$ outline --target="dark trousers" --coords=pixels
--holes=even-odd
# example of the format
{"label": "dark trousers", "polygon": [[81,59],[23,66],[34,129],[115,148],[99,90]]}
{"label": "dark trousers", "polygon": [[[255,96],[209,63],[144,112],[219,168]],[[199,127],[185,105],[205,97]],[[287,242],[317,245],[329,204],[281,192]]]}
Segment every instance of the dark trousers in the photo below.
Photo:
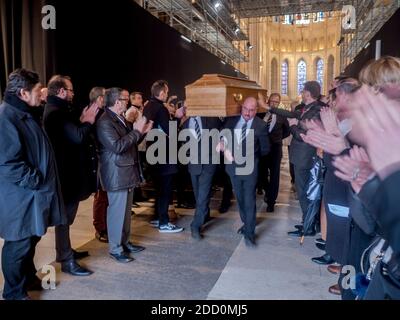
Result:
{"label": "dark trousers", "polygon": [[55,227],[56,249],[56,262],[65,262],[69,261],[73,259],[73,253],[71,245],[70,236],[70,225],[72,225],[75,219],[79,205],[79,201],[68,203],[65,204],[65,209],[67,217],[68,224],[64,225],[60,225]]}
{"label": "dark trousers", "polygon": [[222,207],[225,206],[229,206],[231,202],[233,194],[232,185],[231,180],[228,174],[224,171],[222,176],[222,180],[223,188],[221,205]]}
{"label": "dark trousers", "polygon": [[168,209],[170,201],[172,194],[173,180],[174,174],[170,175],[159,175],[154,177],[156,193],[155,213],[159,220],[159,224],[162,225],[169,223]]}
{"label": "dark trousers", "polygon": [[19,300],[27,297],[26,287],[35,280],[37,271],[34,264],[34,258],[36,246],[41,238],[34,236],[18,241],[5,241],[2,251],[2,267],[4,278],[4,283],[3,298],[6,300]]}
{"label": "dark trousers", "polygon": [[95,228],[95,230],[99,233],[106,233],[107,231],[107,208],[109,204],[108,201],[107,192],[102,190],[98,190],[95,194],[94,196],[93,209],[93,224]]}
{"label": "dark trousers", "polygon": [[210,210],[209,206],[211,195],[211,189],[213,180],[214,172],[216,172],[212,170],[208,171],[203,170],[200,175],[191,175],[192,184],[196,202],[196,207],[194,216],[193,220],[191,224],[191,228],[195,230],[199,230],[204,223],[207,215],[209,215]]}
{"label": "dark trousers", "polygon": [[[291,178],[291,183],[293,184],[295,183],[295,179],[294,166],[290,161],[289,164],[289,170]],[[290,146],[288,146],[288,153],[290,153]]]}
{"label": "dark trousers", "polygon": [[257,174],[253,174],[252,177],[246,176],[230,176],[237,201],[240,215],[240,217],[244,225],[244,235],[250,239],[254,239],[255,235],[256,217],[256,196]]}
{"label": "dark trousers", "polygon": [[305,215],[306,215],[309,203],[310,202],[307,197],[307,186],[310,176],[310,169],[299,168],[298,166],[294,166],[295,178],[295,182],[296,190],[302,211],[302,221],[304,221]]}
{"label": "dark trousers", "polygon": [[270,153],[261,160],[260,163],[264,161],[264,165],[260,169],[264,171],[259,172],[259,176],[258,180],[261,181],[261,185],[265,192],[265,198],[268,200],[267,203],[270,206],[274,206],[279,192],[280,176],[280,168],[282,156],[282,146],[277,144],[272,144]]}

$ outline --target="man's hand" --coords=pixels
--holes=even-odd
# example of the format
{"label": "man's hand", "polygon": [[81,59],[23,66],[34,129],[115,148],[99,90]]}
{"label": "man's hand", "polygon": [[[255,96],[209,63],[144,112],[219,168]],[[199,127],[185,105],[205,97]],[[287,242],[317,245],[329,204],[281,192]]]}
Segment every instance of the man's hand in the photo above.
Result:
{"label": "man's hand", "polygon": [[186,107],[183,106],[181,107],[175,111],[175,117],[179,119],[182,119],[186,114]]}
{"label": "man's hand", "polygon": [[298,119],[292,118],[288,118],[289,126],[298,125],[299,122]]}
{"label": "man's hand", "polygon": [[125,115],[125,119],[130,122],[133,123],[137,120],[140,114],[138,109],[136,107],[132,106],[126,111]]}
{"label": "man's hand", "polygon": [[84,109],[80,117],[80,122],[83,123],[87,122],[88,123],[93,124],[95,123],[97,112],[98,114],[99,106],[95,103],[92,104],[92,105],[85,108]]}
{"label": "man's hand", "polygon": [[153,123],[153,121],[149,121],[147,124],[147,118],[143,116],[143,117],[140,118],[134,123],[133,128],[138,131],[142,134],[144,134],[148,132],[152,129]]}

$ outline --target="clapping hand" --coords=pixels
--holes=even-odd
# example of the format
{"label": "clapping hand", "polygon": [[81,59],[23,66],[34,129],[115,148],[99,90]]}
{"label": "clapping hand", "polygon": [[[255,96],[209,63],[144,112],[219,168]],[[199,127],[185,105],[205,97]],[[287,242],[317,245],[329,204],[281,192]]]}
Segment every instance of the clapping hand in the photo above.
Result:
{"label": "clapping hand", "polygon": [[80,122],[83,123],[87,122],[91,124],[95,124],[93,123],[95,122],[97,113],[98,113],[99,107],[97,103],[93,103],[91,106],[87,106],[82,112],[81,116],[80,117]]}
{"label": "clapping hand", "polygon": [[327,133],[335,135],[341,135],[341,133],[338,126],[338,121],[335,113],[331,108],[325,107],[321,109],[320,114],[321,120],[324,128]]}
{"label": "clapping hand", "polygon": [[153,125],[153,121],[149,120],[151,121],[147,122],[147,118],[144,116],[143,116],[134,123],[133,128],[138,131],[142,134],[146,134],[147,133],[152,129]]}
{"label": "clapping hand", "polygon": [[336,157],[333,163],[337,170],[334,173],[337,177],[345,181],[350,182],[353,189],[358,194],[365,183],[374,172],[371,166],[369,158],[366,152],[362,147],[354,146],[350,151],[349,155],[342,156],[340,157]]}
{"label": "clapping hand", "polygon": [[400,162],[400,104],[397,100],[389,99],[382,93],[374,93],[372,89],[364,85],[353,97],[358,108],[354,108],[352,115],[353,120],[359,125],[360,133],[364,138],[366,142],[366,146],[371,163],[375,171],[379,174],[381,178],[385,178],[388,172],[384,173],[384,169]]}

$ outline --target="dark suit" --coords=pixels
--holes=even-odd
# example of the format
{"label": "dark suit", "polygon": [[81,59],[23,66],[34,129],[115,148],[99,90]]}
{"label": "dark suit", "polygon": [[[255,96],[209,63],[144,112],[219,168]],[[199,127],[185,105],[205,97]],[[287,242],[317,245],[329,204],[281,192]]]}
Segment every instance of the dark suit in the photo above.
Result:
{"label": "dark suit", "polygon": [[74,221],[80,201],[88,198],[97,188],[97,157],[95,143],[92,139],[91,135],[93,126],[89,123],[80,123],[77,111],[70,106],[68,101],[59,98],[55,96],[49,96],[45,108],[43,119],[44,127],[54,149],[64,202],[68,221],[68,225],[60,225],[55,228],[56,238],[56,247],[57,255],[56,260],[59,262],[66,262],[73,259],[73,252],[71,246],[69,231],[69,227]]}
{"label": "dark suit", "polygon": [[[290,135],[289,125],[287,119],[281,116],[272,114],[273,120],[271,123],[269,135],[271,148],[270,152],[260,160],[259,175],[258,179],[259,185],[265,190],[265,198],[267,201],[268,206],[274,206],[279,192],[280,174],[280,168],[282,156],[282,140]],[[257,115],[262,119],[266,116],[265,112]]]}
{"label": "dark suit", "polygon": [[[197,144],[199,149],[198,150],[197,164],[189,162],[188,166],[188,170],[191,176],[192,184],[196,202],[196,207],[194,217],[191,226],[192,229],[198,231],[204,223],[207,215],[209,215],[209,205],[211,194],[211,189],[214,175],[218,165],[213,163],[212,156],[216,154],[216,145],[211,143],[208,149],[208,158],[207,156],[208,163],[201,163],[201,144],[204,138],[203,136]],[[201,130],[210,130],[215,129],[219,130],[222,124],[219,118],[211,117],[201,117]],[[185,129],[189,128],[190,118],[185,123],[183,127]],[[216,143],[219,143],[219,133],[216,132],[217,136]],[[219,154],[217,156],[219,160]]]}
{"label": "dark suit", "polygon": [[[313,103],[305,106],[299,118],[299,123],[290,127],[290,131],[293,137],[290,148],[289,159],[294,166],[296,189],[303,214],[303,218],[307,211],[309,201],[306,195],[306,185],[308,182],[310,174],[310,170],[313,164],[313,157],[316,156],[316,148],[304,142],[300,135],[306,133],[306,130],[303,126],[303,120],[320,119],[320,111],[324,104],[318,101],[314,101]],[[300,113],[297,110],[295,114]]]}
{"label": "dark suit", "polygon": [[[245,237],[254,241],[255,236],[256,216],[256,190],[258,171],[258,167],[259,159],[270,151],[270,146],[267,126],[265,122],[258,117],[254,117],[251,127],[254,133],[254,141],[250,141],[247,134],[245,139],[239,144],[242,146],[242,155],[246,158],[246,162],[249,161],[251,156],[254,157],[253,169],[251,173],[244,175],[240,175],[238,169],[243,168],[246,164],[241,165],[235,162],[235,160],[230,164],[226,164],[226,171],[230,177],[237,200],[241,219],[244,225],[243,233]],[[238,117],[233,117],[226,120],[224,128],[230,130],[234,139],[237,139],[234,130],[242,117]],[[253,155],[246,154],[246,145],[251,143]],[[234,158],[237,159],[239,155],[240,149],[235,148],[232,152]]]}

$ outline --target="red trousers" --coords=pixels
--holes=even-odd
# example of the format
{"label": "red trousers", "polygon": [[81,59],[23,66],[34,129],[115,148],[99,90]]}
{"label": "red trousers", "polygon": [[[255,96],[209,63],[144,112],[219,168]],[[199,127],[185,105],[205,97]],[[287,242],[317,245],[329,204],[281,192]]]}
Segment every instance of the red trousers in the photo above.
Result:
{"label": "red trousers", "polygon": [[108,201],[107,192],[103,191],[104,190],[100,190],[95,193],[94,197],[93,208],[93,224],[97,232],[101,233],[103,232],[107,232],[107,213]]}

